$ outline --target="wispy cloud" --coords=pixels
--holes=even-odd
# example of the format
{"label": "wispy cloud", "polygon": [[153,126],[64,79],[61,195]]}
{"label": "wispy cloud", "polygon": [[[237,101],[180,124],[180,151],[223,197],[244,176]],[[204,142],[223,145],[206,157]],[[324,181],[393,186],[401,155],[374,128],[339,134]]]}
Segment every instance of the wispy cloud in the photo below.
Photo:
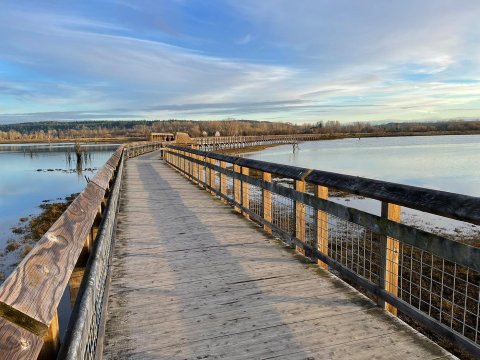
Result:
{"label": "wispy cloud", "polygon": [[[0,4],[0,106],[0,123],[21,119],[42,120],[50,117],[71,119],[118,118],[221,118],[230,116],[295,121],[313,121],[326,118],[344,121],[425,118],[434,114],[439,118],[480,115],[478,83],[480,79],[480,29],[477,24],[480,13],[480,3],[476,0],[443,1],[427,0],[420,2],[410,0],[379,3],[373,0],[359,2],[302,0],[300,4],[285,0],[227,1],[220,3],[161,2],[117,0],[106,0],[92,4],[65,6],[61,3],[40,6],[34,2],[23,1]],[[112,111],[120,108],[130,109],[122,112]]]}
{"label": "wispy cloud", "polygon": [[251,42],[252,38],[252,35],[250,34],[248,34],[243,37],[237,40],[236,43],[239,45],[245,45]]}

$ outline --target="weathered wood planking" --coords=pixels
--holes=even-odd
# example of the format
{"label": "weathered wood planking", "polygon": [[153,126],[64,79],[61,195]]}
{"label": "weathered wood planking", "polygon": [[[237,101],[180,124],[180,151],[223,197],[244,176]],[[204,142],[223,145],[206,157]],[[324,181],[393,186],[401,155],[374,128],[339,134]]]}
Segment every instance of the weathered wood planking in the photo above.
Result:
{"label": "weathered wood planking", "polygon": [[0,360],[29,359],[36,359],[43,344],[42,338],[37,336],[22,328],[4,319],[0,318]]}
{"label": "weathered wood planking", "polygon": [[321,269],[318,274],[287,251],[258,227],[192,184],[149,154],[127,162],[123,205],[119,214],[108,313],[104,359],[255,359],[266,358],[303,359],[346,358],[350,359],[385,358],[424,359],[452,358],[448,353],[377,307],[368,299]]}
{"label": "weathered wood planking", "polygon": [[[223,172],[239,181],[243,181],[302,203],[340,218],[357,224],[370,229],[376,233],[384,234],[388,236],[399,240],[405,243],[427,251],[442,258],[473,269],[480,271],[480,248],[448,239],[442,236],[418,229],[414,227],[388,220],[361,210],[321,199],[307,193],[303,193],[275,183],[263,181],[258,179],[237,174],[229,169],[223,169],[218,166],[218,171]],[[212,156],[228,156],[226,155],[212,153]],[[480,207],[480,198],[471,198],[476,199]],[[281,169],[282,165],[277,165],[275,167]],[[304,169],[306,175],[309,170]],[[285,174],[291,171],[286,169]],[[427,191],[432,191],[434,190],[423,189]],[[464,195],[459,195],[459,197],[464,197]]]}
{"label": "weathered wood planking", "polygon": [[53,317],[77,260],[82,250],[86,238],[90,231],[105,192],[93,183],[87,186],[53,225],[32,250],[21,262],[0,288],[0,314],[36,334],[41,335],[45,334]]}
{"label": "weathered wood planking", "polygon": [[120,158],[118,156],[112,155],[106,163],[108,165],[113,168],[117,168],[116,167],[118,164]]}
{"label": "weathered wood planking", "polygon": [[91,182],[97,185],[101,188],[105,190],[109,190],[109,184],[113,176],[115,170],[116,169],[107,164],[106,163],[102,168],[98,170],[94,177],[91,180]]}
{"label": "weathered wood planking", "polygon": [[[236,164],[258,170],[298,180],[304,180],[310,183],[344,191],[382,201],[392,203],[430,213],[480,225],[480,198],[471,196],[429,189],[348,175],[279,164],[215,153],[208,153],[210,157],[218,160]],[[191,149],[191,153],[203,155],[208,152]],[[168,146],[174,149],[183,149],[177,146]]]}

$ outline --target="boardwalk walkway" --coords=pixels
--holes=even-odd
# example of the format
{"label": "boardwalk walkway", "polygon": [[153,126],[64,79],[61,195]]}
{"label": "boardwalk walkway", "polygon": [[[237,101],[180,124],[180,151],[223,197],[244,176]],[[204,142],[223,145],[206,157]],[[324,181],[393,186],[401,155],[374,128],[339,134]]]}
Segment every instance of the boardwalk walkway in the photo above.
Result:
{"label": "boardwalk walkway", "polygon": [[208,194],[194,186],[158,159],[158,152],[128,160],[117,230],[105,341],[104,355],[106,359],[364,359],[450,359],[450,355],[376,306],[364,297],[323,270],[315,271],[249,222]]}

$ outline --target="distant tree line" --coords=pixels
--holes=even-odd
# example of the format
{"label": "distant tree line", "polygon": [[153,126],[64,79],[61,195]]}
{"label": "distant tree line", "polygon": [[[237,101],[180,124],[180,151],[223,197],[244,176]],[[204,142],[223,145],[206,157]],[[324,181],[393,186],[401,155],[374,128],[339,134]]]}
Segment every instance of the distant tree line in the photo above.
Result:
{"label": "distant tree line", "polygon": [[221,121],[203,121],[181,120],[149,121],[90,121],[68,122],[36,122],[5,125],[0,125],[0,141],[46,141],[64,139],[84,139],[88,138],[107,139],[127,137],[144,138],[151,132],[187,132],[191,137],[214,136],[216,132],[223,136],[233,136],[308,133],[317,133],[335,135],[361,134],[375,136],[406,134],[437,133],[480,133],[480,121],[465,121],[461,120],[429,122],[410,122],[379,124],[373,125],[367,122],[357,122],[342,124],[338,121],[320,121],[313,124],[307,124],[299,125],[290,123],[228,119]]}

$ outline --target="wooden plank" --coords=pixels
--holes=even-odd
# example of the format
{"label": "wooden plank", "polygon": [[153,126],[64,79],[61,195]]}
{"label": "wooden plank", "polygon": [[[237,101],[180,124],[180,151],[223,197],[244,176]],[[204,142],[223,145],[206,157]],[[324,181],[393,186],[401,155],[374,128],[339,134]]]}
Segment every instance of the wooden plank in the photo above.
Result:
{"label": "wooden plank", "polygon": [[[224,173],[220,173],[220,189],[222,194],[227,195],[227,178],[225,174]],[[224,169],[226,168],[226,162],[222,161],[220,163],[220,167]],[[226,199],[222,199],[222,202],[226,203]]]}
{"label": "wooden plank", "polygon": [[[243,206],[248,209],[249,207],[249,184],[245,182],[241,182],[241,193],[242,203],[241,201],[242,206]],[[249,174],[249,168],[247,167],[241,167],[241,173],[246,176],[250,175]],[[245,212],[241,213],[248,219],[249,219],[249,215]]]}
{"label": "wooden plank", "polygon": [[85,268],[75,267],[70,277],[69,284],[70,300],[72,307],[72,309],[75,303],[84,273],[85,273]]}
{"label": "wooden plank", "polygon": [[117,166],[120,159],[120,157],[115,155],[113,155],[107,160],[106,164],[115,169]]}
{"label": "wooden plank", "polygon": [[[272,221],[272,193],[266,189],[262,189],[262,197],[263,213],[263,219],[271,223]],[[262,177],[263,181],[270,182],[272,181],[272,177],[271,173],[266,172],[262,172]],[[264,230],[268,233],[272,234],[272,230],[269,226],[265,225],[264,224]]]}
{"label": "wooden plank", "polygon": [[97,185],[101,188],[105,190],[109,190],[109,185],[114,173],[114,168],[107,164],[105,164],[99,169],[95,175],[90,181]]}
{"label": "wooden plank", "polygon": [[27,329],[38,335],[45,335],[54,316],[59,302],[83,247],[85,239],[89,233],[105,191],[93,184],[88,184],[82,193],[78,196],[25,258],[21,262],[0,288],[0,314]]}
{"label": "wooden plank", "polygon": [[[328,213],[316,209],[315,214],[315,222],[317,247],[320,252],[328,256],[329,255],[328,246]],[[323,186],[315,185],[315,196],[325,200],[329,199],[328,198],[328,188]],[[328,265],[322,261],[318,259],[318,263],[321,268],[328,269]]]}
{"label": "wooden plank", "polygon": [[[298,192],[287,187],[263,181],[250,177],[244,177],[240,174],[238,177],[240,181],[244,181],[260,188],[265,189],[285,197],[304,203],[309,206],[326,212],[337,217],[370,229],[376,233],[382,233],[399,240],[407,244],[415,246],[442,258],[470,268],[480,272],[480,248],[450,240],[444,237],[406,225],[388,220],[378,216],[353,208],[329,201],[322,200],[310,194]],[[218,168],[219,171],[223,171],[228,175],[232,175],[232,171]]]}
{"label": "wooden plank", "polygon": [[[383,278],[385,290],[396,296],[398,295],[398,285],[399,263],[399,242],[391,237],[383,237],[379,240],[383,242],[382,248],[383,250],[382,258],[384,259],[384,271]],[[381,215],[383,217],[393,221],[400,222],[401,212],[400,206],[394,204],[382,202]],[[384,303],[385,309],[394,315],[397,315],[397,310],[392,304]]]}
{"label": "wooden plank", "polygon": [[[295,230],[296,238],[305,243],[306,238],[305,225],[305,204],[299,201],[295,201]],[[305,181],[299,180],[295,180],[295,190],[304,193],[305,191],[306,185]],[[297,245],[296,247],[296,251],[305,256],[305,251]]]}
{"label": "wooden plank", "polygon": [[0,360],[17,360],[36,359],[43,345],[43,341],[41,337],[37,336],[22,328],[0,317]]}
{"label": "wooden plank", "polygon": [[[234,199],[235,202],[239,204],[241,203],[241,182],[239,179],[235,178],[233,181]],[[234,164],[233,168],[234,172],[239,173],[241,173],[241,168],[238,164]],[[234,208],[236,212],[241,212],[240,208],[235,206]]]}
{"label": "wooden plank", "polygon": [[[388,182],[372,179],[334,173],[266,162],[216,153],[211,153],[212,158],[237,164],[261,171],[269,172],[293,179],[306,181],[310,183],[344,191],[382,201],[393,203],[410,208],[480,225],[480,198],[471,196]],[[197,150],[191,150],[195,153],[202,155],[207,152]]]}
{"label": "wooden plank", "polygon": [[363,358],[374,358],[384,354],[389,346],[398,354],[420,354],[422,359],[433,359],[448,354],[440,348],[424,338],[409,332],[404,324],[399,322],[347,285],[326,272],[301,262],[257,226],[198,189],[171,169],[158,162],[137,161],[133,159],[128,162],[125,182],[129,190],[123,194],[124,206],[120,209],[108,309],[109,315],[106,329],[104,358],[172,358],[193,359],[198,357],[224,359],[284,358],[320,358],[329,357],[326,348],[331,347],[338,355],[360,353]]}
{"label": "wooden plank", "polygon": [[56,312],[51,322],[47,332],[43,339],[44,343],[38,358],[38,360],[47,360],[56,358],[60,348],[60,337],[59,328],[58,313]]}
{"label": "wooden plank", "polygon": [[[216,189],[216,179],[217,173],[215,170],[211,169],[210,170],[210,187],[211,185],[212,189]],[[214,165],[216,164],[216,160],[214,159],[210,159],[210,164]],[[212,194],[215,194],[214,190],[213,192],[212,190]]]}

